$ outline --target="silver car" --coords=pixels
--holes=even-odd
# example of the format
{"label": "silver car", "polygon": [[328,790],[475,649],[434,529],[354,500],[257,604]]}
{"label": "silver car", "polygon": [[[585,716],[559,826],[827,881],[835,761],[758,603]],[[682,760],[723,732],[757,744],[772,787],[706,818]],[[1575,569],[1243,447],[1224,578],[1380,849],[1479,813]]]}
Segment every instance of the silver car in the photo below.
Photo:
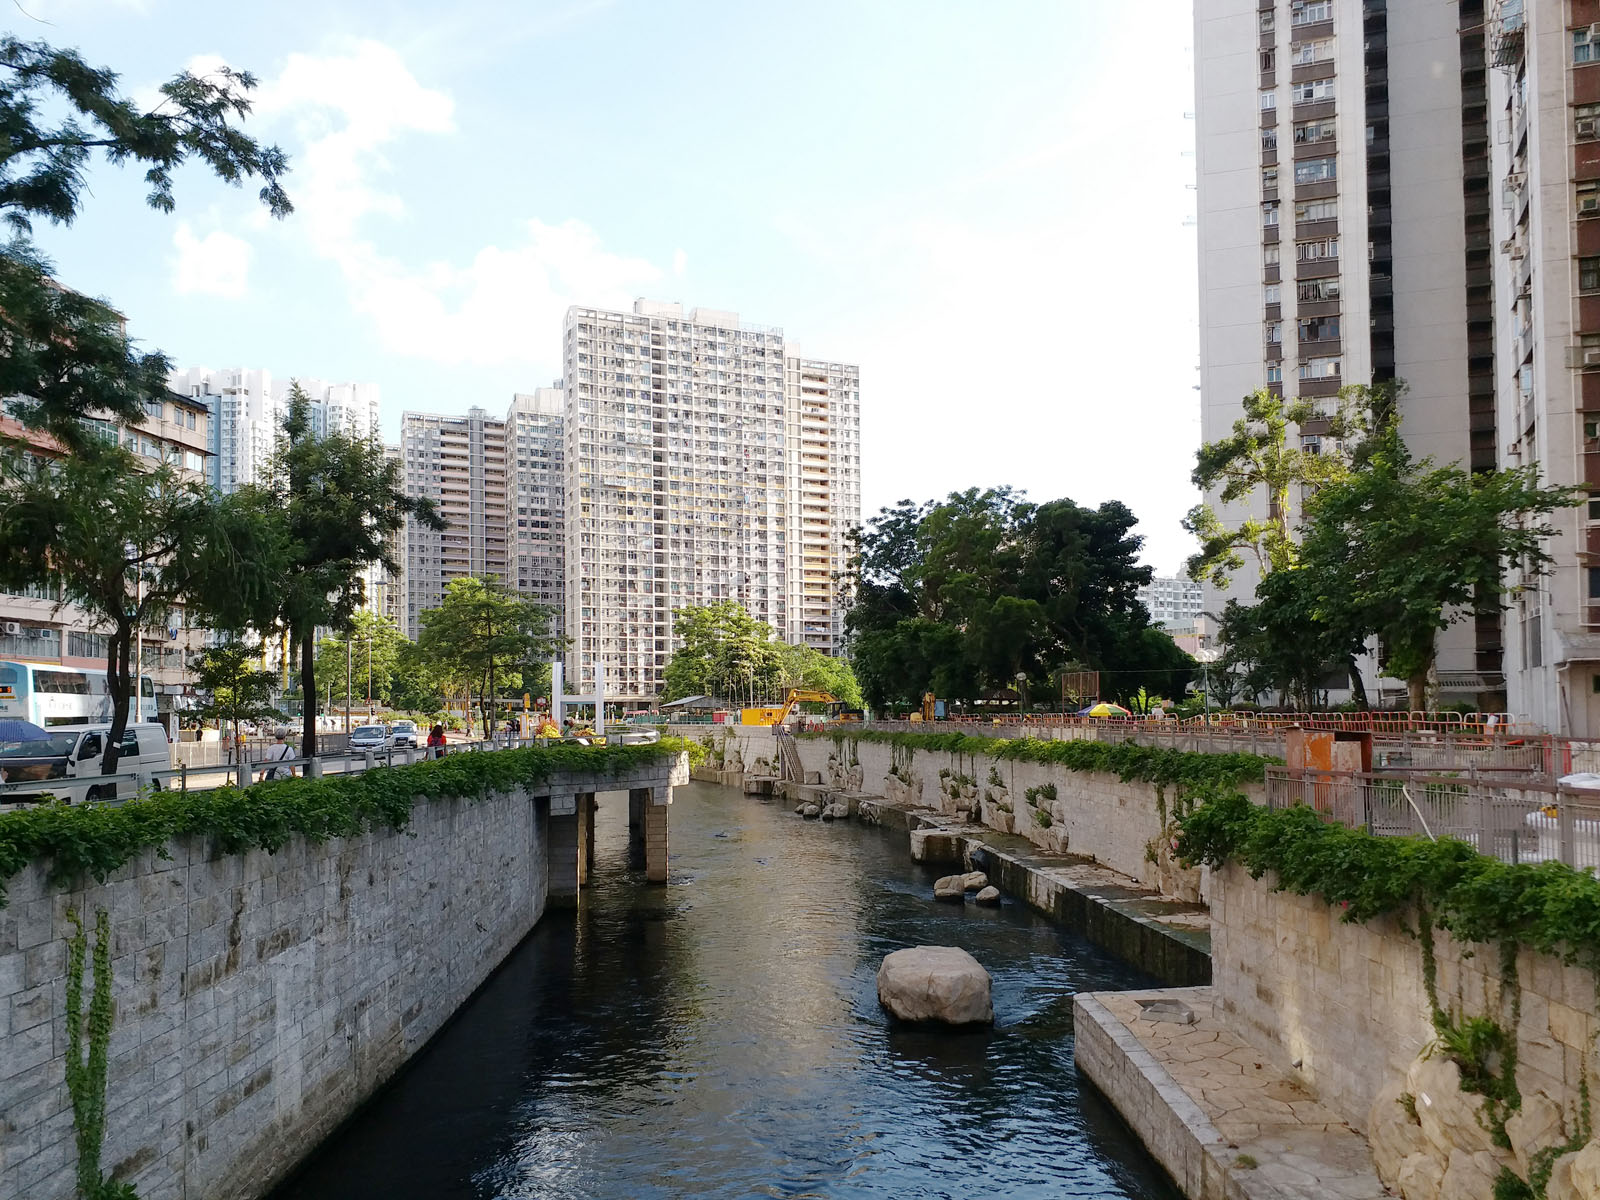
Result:
{"label": "silver car", "polygon": [[369,725],[356,728],[350,735],[350,748],[355,751],[387,751],[395,746],[396,740],[388,727],[383,725]]}

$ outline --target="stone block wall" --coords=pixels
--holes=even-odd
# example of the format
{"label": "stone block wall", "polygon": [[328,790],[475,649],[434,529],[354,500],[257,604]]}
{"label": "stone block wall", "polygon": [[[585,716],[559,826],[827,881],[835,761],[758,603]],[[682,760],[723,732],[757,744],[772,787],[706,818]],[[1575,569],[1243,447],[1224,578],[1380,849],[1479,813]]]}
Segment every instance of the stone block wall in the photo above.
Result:
{"label": "stone block wall", "polygon": [[[1211,876],[1213,982],[1218,1004],[1241,1036],[1308,1086],[1354,1127],[1366,1133],[1371,1106],[1381,1090],[1403,1080],[1414,1059],[1434,1039],[1419,942],[1393,917],[1352,925],[1320,899],[1273,891],[1271,876],[1256,881],[1235,865]],[[1597,1031],[1595,977],[1585,969],[1565,966],[1556,958],[1524,951],[1516,963],[1522,991],[1516,1078],[1525,1099],[1541,1091],[1567,1114],[1574,1114]],[[1457,942],[1436,931],[1437,985],[1441,1006],[1457,1015],[1490,1016],[1502,1023],[1498,948]]]}
{"label": "stone block wall", "polygon": [[166,860],[151,852],[116,872],[105,884],[61,891],[35,866],[13,879],[0,919],[0,1200],[66,1200],[74,1195],[75,1150],[70,1100],[64,1081],[67,911],[107,910],[112,923],[115,1024],[111,1040],[104,1166],[133,1183],[143,1199],[259,1197],[433,1035],[537,922],[547,903],[546,802],[519,792],[480,800],[418,801],[408,833],[385,831],[313,846],[296,837],[277,853],[220,854],[203,838],[173,841]]}

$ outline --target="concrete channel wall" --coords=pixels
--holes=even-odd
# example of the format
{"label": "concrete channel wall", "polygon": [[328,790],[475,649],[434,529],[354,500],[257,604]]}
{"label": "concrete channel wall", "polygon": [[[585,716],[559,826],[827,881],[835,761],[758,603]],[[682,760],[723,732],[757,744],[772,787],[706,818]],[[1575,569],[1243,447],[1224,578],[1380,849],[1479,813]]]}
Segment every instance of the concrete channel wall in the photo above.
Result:
{"label": "concrete channel wall", "polygon": [[[314,844],[296,836],[277,852],[222,853],[208,838],[176,839],[116,870],[104,884],[57,888],[37,864],[12,879],[0,918],[0,1200],[67,1200],[75,1194],[74,1122],[65,1076],[68,911],[80,913],[91,930],[101,908],[110,918],[115,1016],[110,1043],[103,1170],[133,1184],[143,1200],[251,1200],[264,1195],[434,1035],[541,919],[553,892],[571,892],[581,881],[584,817],[594,792],[632,789],[649,809],[640,822],[660,834],[660,874],[665,875],[665,816],[673,785],[687,781],[687,759],[680,756],[604,775],[558,772],[536,790],[413,803],[410,827]],[[86,1008],[93,984],[91,965],[82,984]]]}
{"label": "concrete channel wall", "polygon": [[[1354,1127],[1369,1134],[1369,1115],[1380,1092],[1403,1084],[1418,1055],[1435,1040],[1419,942],[1394,918],[1347,924],[1323,899],[1274,891],[1272,877],[1255,880],[1236,865],[1214,875],[1211,900],[1213,977],[1218,1006],[1238,1034],[1302,1082]],[[1521,991],[1516,1078],[1526,1106],[1541,1092],[1570,1120],[1583,1102],[1579,1086],[1591,1069],[1590,1056],[1597,1032],[1595,977],[1589,970],[1524,950],[1516,962]],[[1443,932],[1434,933],[1439,1004],[1456,1018],[1484,1015],[1504,1023],[1497,947],[1457,943]]]}

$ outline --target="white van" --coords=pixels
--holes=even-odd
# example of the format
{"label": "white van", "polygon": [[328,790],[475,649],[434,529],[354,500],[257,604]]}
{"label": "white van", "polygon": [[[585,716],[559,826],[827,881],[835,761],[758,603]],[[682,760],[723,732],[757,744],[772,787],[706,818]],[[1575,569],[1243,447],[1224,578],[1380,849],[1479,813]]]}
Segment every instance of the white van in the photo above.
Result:
{"label": "white van", "polygon": [[[126,780],[117,785],[98,783],[109,723],[50,725],[48,742],[0,745],[0,782],[39,782],[39,791],[7,789],[0,793],[0,803],[36,802],[46,794],[71,802],[112,798],[116,787],[124,800],[134,794],[135,786]],[[166,786],[154,773],[172,770],[171,746],[165,729],[156,722],[130,724],[125,730],[115,774],[137,776],[137,788]]]}

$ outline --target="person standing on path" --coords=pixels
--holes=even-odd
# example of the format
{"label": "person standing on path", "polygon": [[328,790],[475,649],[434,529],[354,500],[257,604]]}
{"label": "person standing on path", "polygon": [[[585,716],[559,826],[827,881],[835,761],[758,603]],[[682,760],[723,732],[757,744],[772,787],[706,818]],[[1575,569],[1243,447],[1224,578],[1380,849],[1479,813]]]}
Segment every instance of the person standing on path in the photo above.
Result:
{"label": "person standing on path", "polygon": [[444,757],[446,742],[443,724],[435,724],[430,731],[427,740],[427,746],[430,758]]}
{"label": "person standing on path", "polygon": [[[264,762],[281,763],[293,757],[293,752],[288,743],[287,734],[279,732],[276,741],[265,753]],[[293,768],[288,766],[272,766],[266,773],[265,778],[269,780],[280,778],[292,778],[294,774]]]}

